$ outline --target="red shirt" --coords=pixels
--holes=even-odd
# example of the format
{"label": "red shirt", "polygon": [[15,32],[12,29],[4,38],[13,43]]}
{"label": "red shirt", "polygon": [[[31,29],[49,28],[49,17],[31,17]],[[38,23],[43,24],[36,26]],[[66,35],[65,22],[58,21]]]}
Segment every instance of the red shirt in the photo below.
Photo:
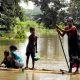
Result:
{"label": "red shirt", "polygon": [[69,26],[65,26],[65,32],[67,29],[67,34],[69,38],[71,38],[77,36],[77,28],[76,27],[72,25],[71,29]]}

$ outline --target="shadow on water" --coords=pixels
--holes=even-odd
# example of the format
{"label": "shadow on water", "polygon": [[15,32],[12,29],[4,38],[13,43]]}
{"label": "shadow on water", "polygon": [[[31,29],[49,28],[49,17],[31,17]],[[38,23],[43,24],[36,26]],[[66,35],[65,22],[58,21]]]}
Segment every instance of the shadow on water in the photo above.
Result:
{"label": "shadow on water", "polygon": [[[50,37],[50,36],[44,36],[44,37],[42,37],[38,40],[38,43],[39,43],[39,49],[42,54],[41,54],[42,57],[46,59],[55,59],[55,58],[58,58],[62,56],[59,56],[61,52],[62,53],[61,49],[60,49],[60,47],[59,47],[59,40],[57,39],[57,36],[54,35],[53,37]],[[55,37],[53,38],[53,37]]]}
{"label": "shadow on water", "polygon": [[[43,36],[38,38],[38,51],[40,54],[41,55],[41,59],[35,62],[35,68],[40,69],[48,69],[55,70],[53,69],[57,70],[62,69],[67,69],[67,67],[64,57],[61,47],[58,36],[54,35],[55,36]],[[54,74],[49,74],[30,72],[24,71],[23,73],[21,72],[16,72],[4,71],[0,71],[0,80],[6,80],[4,79],[9,80],[72,80],[76,79],[74,80],[79,80],[80,77],[76,75],[70,76],[72,75],[66,75],[62,76],[64,75]],[[20,51],[22,55],[24,60],[24,65],[25,63],[26,55],[25,57],[26,47],[28,42],[27,38],[26,40],[24,40],[20,42],[17,40],[11,40],[13,41],[9,40],[0,40],[0,62],[1,62],[3,58],[3,54],[4,50],[9,50],[9,46],[13,44],[17,46],[19,51]],[[33,66],[31,65],[31,61],[32,62],[30,57],[29,67]],[[74,78],[78,77],[77,78],[77,79]]]}

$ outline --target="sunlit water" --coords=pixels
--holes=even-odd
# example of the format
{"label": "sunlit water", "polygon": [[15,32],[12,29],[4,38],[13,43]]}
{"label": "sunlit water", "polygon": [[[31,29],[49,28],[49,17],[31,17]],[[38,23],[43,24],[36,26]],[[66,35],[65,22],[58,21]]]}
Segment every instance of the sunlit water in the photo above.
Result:
{"label": "sunlit water", "polygon": [[[68,70],[66,62],[64,57],[63,52],[61,48],[61,47],[58,36],[54,36],[56,35],[52,36],[46,36],[38,37],[38,54],[39,52],[41,57],[40,60],[36,61],[35,64],[35,68],[40,69],[46,69],[55,70],[64,69]],[[0,80],[80,80],[80,77],[77,75],[68,75],[56,74],[42,73],[28,72],[26,71],[22,72],[18,71],[20,72],[8,71],[0,71]],[[24,64],[25,64],[26,56],[25,57],[26,48],[28,41],[27,39],[25,40],[20,43],[19,43],[16,41],[12,41],[6,40],[8,41],[4,40],[0,40],[0,62],[1,62],[3,58],[3,54],[4,50],[9,50],[9,46],[13,44],[15,44],[18,48],[18,49],[22,56],[24,60]],[[68,60],[68,50],[67,52],[68,47],[67,47],[68,45],[66,44],[67,40],[66,36],[63,40],[63,43],[64,49]],[[30,67],[32,67],[32,64],[31,66],[32,62],[30,57],[29,66]]]}

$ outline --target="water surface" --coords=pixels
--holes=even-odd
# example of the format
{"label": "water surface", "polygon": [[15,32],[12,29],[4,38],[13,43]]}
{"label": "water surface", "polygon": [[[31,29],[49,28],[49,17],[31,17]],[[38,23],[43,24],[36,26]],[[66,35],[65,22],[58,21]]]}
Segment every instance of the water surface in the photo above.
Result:
{"label": "water surface", "polygon": [[[64,69],[68,70],[65,59],[63,53],[63,51],[62,51],[58,36],[54,35],[52,36],[44,36],[38,37],[38,53],[40,53],[41,57],[41,59],[35,62],[35,68],[40,69],[46,69],[55,70]],[[78,80],[80,79],[79,75],[66,75],[56,74],[42,73],[28,72],[26,71],[22,72],[18,71],[20,72],[8,71],[0,71],[0,80]],[[26,56],[25,57],[26,47],[28,42],[27,38],[26,40],[24,40],[21,42],[20,42],[16,40],[0,40],[0,62],[1,62],[3,58],[3,54],[4,50],[9,50],[9,46],[13,44],[15,44],[18,48],[18,49],[23,57],[24,61],[24,65],[25,64]],[[67,45],[66,42],[67,38],[66,37],[63,41],[63,43],[65,47],[64,48],[66,53],[67,59],[68,57]],[[29,66],[30,67],[32,67],[31,63],[32,63],[31,59],[30,57]]]}

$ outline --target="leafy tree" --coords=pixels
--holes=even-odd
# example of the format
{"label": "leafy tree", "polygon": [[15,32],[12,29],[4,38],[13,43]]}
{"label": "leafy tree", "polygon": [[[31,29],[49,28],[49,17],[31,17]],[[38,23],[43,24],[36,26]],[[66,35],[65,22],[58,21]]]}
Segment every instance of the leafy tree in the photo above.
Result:
{"label": "leafy tree", "polygon": [[66,18],[70,15],[64,10],[62,10],[60,11],[58,17],[59,15],[58,19],[58,22],[65,22]]}
{"label": "leafy tree", "polygon": [[[42,16],[41,14],[38,20],[39,23],[43,22],[46,28],[53,28],[53,26],[55,26],[57,22],[57,17],[58,19],[57,15],[58,17],[58,11],[64,6],[61,2],[60,0],[31,0],[36,3],[35,4],[35,5],[40,7],[40,8],[42,12]],[[61,0],[63,1],[65,0]]]}
{"label": "leafy tree", "polygon": [[[39,6],[42,12],[43,13],[39,15],[37,21],[38,22],[40,23],[43,22],[46,28],[53,28],[53,26],[55,26],[57,22],[58,14],[60,9],[66,5],[62,4],[64,3],[64,0],[24,0],[25,2],[29,1],[33,1],[37,7],[38,6]],[[20,20],[23,21],[23,11],[22,11],[20,6],[19,5],[20,0],[0,0],[0,24],[3,25],[7,26],[8,29],[11,29],[12,26],[15,26],[16,22],[15,18],[18,17],[19,17]]]}
{"label": "leafy tree", "polygon": [[71,17],[72,15],[74,19],[77,19],[75,18],[80,16],[80,0],[70,0],[69,8],[69,12],[71,15]]}
{"label": "leafy tree", "polygon": [[14,27],[16,21],[15,20],[16,17],[19,17],[22,22],[23,18],[23,14],[20,7],[18,3],[21,1],[19,0],[0,0],[0,23],[1,25],[5,25],[9,30],[13,24]]}

